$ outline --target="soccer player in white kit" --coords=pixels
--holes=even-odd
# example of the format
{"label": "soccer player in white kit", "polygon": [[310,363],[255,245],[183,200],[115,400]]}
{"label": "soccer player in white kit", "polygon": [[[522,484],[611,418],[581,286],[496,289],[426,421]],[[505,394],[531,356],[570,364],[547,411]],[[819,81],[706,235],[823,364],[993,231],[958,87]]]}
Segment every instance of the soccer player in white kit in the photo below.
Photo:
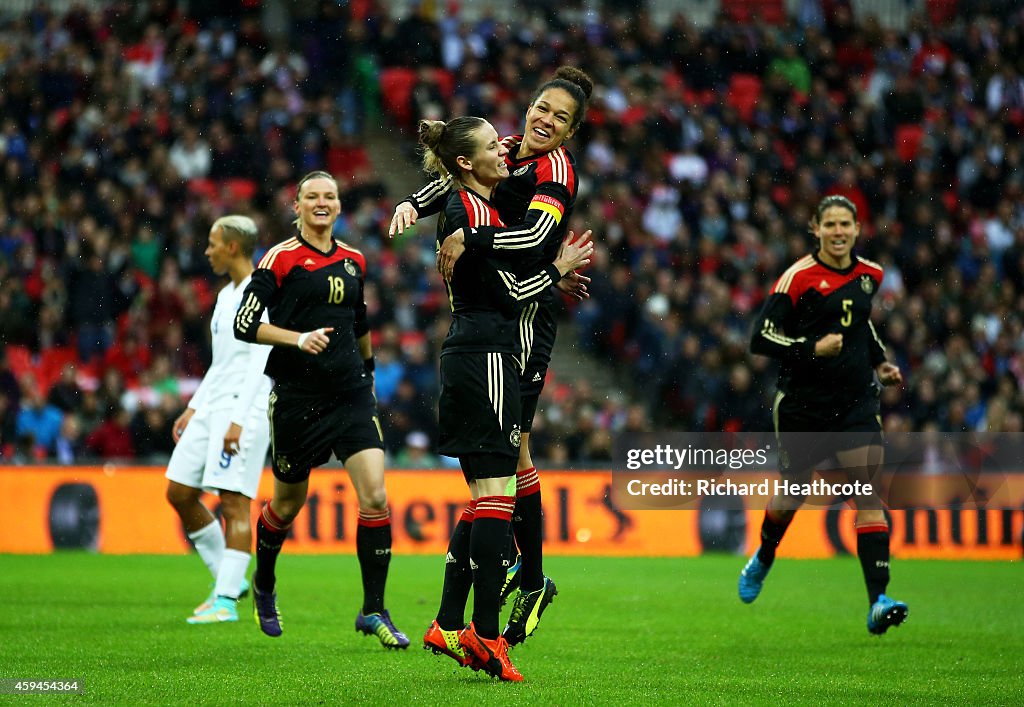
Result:
{"label": "soccer player in white kit", "polygon": [[[206,254],[216,275],[228,274],[232,281],[219,292],[211,321],[213,357],[210,367],[185,410],[174,423],[172,432],[176,445],[166,472],[168,483],[167,498],[180,517],[186,532],[216,581],[212,594],[186,619],[190,625],[238,621],[236,601],[250,589],[245,577],[251,554],[252,539],[250,505],[256,495],[269,444],[268,399],[272,381],[263,373],[271,347],[237,340],[233,332],[233,322],[254,268],[252,261],[258,233],[255,223],[247,216],[231,215],[218,218],[210,229]],[[199,498],[204,490],[219,494],[225,529]]]}

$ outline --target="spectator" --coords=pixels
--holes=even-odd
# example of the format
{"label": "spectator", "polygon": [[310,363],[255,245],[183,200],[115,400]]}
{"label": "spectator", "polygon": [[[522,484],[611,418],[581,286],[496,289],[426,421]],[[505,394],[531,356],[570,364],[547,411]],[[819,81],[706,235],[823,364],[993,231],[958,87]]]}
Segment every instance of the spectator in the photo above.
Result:
{"label": "spectator", "polygon": [[83,446],[80,423],[76,413],[66,413],[63,418],[58,436],[55,441],[53,456],[60,465],[72,465],[76,463],[82,452]]}
{"label": "spectator", "polygon": [[82,247],[81,265],[72,261],[68,267],[68,300],[70,304],[69,320],[77,333],[79,358],[86,363],[104,355],[113,342],[114,320],[125,308],[125,297],[117,282],[116,274],[108,270],[103,260],[104,255],[97,246],[86,242]]}
{"label": "spectator", "polygon": [[[733,351],[728,334],[749,327],[749,302],[809,247],[804,228],[811,207],[832,185],[853,184],[867,199],[860,255],[887,264],[876,327],[896,346],[909,379],[906,395],[883,403],[883,413],[916,430],[929,420],[974,419],[979,403],[999,425],[1014,427],[1023,419],[1020,300],[1024,278],[1020,213],[1021,155],[1020,16],[961,2],[966,22],[923,30],[919,24],[881,28],[841,3],[798,3],[797,28],[732,22],[725,15],[706,28],[675,19],[665,26],[595,8],[582,27],[564,26],[559,7],[537,17],[526,40],[492,17],[477,23],[454,11],[439,24],[420,12],[398,23],[377,4],[322,3],[288,27],[302,43],[269,50],[259,16],[224,4],[152,3],[137,14],[130,3],[100,1],[95,22],[39,5],[32,29],[6,14],[0,24],[14,62],[0,76],[0,346],[18,343],[40,357],[74,341],[79,375],[104,380],[106,350],[116,343],[117,359],[131,331],[148,355],[167,354],[178,385],[210,358],[204,323],[212,285],[199,234],[233,201],[250,204],[256,219],[285,225],[301,160],[352,162],[352,174],[342,187],[338,234],[381,262],[365,285],[375,331],[428,332],[424,350],[388,341],[403,379],[379,409],[392,455],[412,430],[434,436],[437,332],[446,330],[446,302],[429,253],[391,250],[379,222],[397,196],[375,186],[374,154],[361,127],[379,106],[378,66],[407,66],[423,77],[421,111],[479,105],[514,129],[519,86],[546,76],[570,51],[597,81],[590,121],[568,146],[583,167],[576,213],[603,247],[591,267],[591,299],[570,310],[581,338],[560,343],[599,353],[657,425],[715,425],[719,406],[706,404],[707,380],[725,395],[737,365],[754,371],[767,364]],[[550,447],[576,463],[588,453],[582,430],[611,431],[621,424],[625,400],[586,419],[584,407],[552,402],[562,417],[542,422]],[[742,69],[765,77],[765,93],[747,120],[728,101],[729,78]],[[98,425],[97,410],[126,393],[123,382],[82,396],[80,420],[85,432]],[[897,154],[896,128],[910,124],[924,128],[925,136],[909,163]],[[436,82],[445,61],[459,68],[450,101]],[[224,180],[242,176],[258,185],[251,198],[227,190]],[[950,340],[968,342],[978,369],[945,351]],[[20,406],[16,386],[7,389],[9,426]],[[132,385],[150,368],[121,360]],[[981,400],[949,411],[977,382]],[[962,391],[937,383],[967,373]],[[167,398],[152,395],[141,407],[165,407]],[[338,70],[309,77],[313,65],[333,65]],[[7,453],[15,452],[13,429],[2,436]],[[996,394],[1007,371],[1015,387]]]}
{"label": "spectator", "polygon": [[22,403],[16,418],[15,435],[20,438],[31,437],[40,454],[44,455],[52,453],[61,427],[63,415],[59,408],[47,402],[42,391],[32,375],[28,374],[22,379]]}
{"label": "spectator", "polygon": [[65,414],[77,410],[82,404],[81,400],[82,392],[77,382],[77,371],[73,362],[63,365],[59,378],[49,389],[48,402]]}
{"label": "spectator", "polygon": [[405,437],[405,445],[395,457],[394,466],[407,469],[426,469],[437,468],[439,464],[438,458],[430,452],[430,439],[427,434],[416,429]]}
{"label": "spectator", "polygon": [[130,427],[130,415],[126,410],[118,405],[112,405],[106,411],[103,422],[90,433],[85,441],[85,448],[88,453],[99,458],[125,460],[133,458],[135,454]]}
{"label": "spectator", "polygon": [[210,172],[212,160],[209,145],[200,138],[198,129],[194,126],[190,125],[185,128],[183,136],[171,147],[168,156],[170,163],[183,181],[207,176]]}

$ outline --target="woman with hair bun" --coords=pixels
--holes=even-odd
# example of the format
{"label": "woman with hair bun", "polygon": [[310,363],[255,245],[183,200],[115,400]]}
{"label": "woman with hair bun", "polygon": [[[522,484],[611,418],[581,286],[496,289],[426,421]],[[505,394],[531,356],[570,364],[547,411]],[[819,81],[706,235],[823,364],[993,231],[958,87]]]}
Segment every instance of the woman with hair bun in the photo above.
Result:
{"label": "woman with hair bun", "polygon": [[[563,66],[534,92],[525,116],[523,134],[502,138],[509,177],[497,185],[492,202],[504,223],[516,226],[484,226],[453,231],[439,247],[438,268],[447,278],[464,251],[487,253],[505,260],[516,275],[529,275],[553,260],[568,230],[578,188],[575,159],[563,144],[575,134],[584,119],[594,82],[579,68]],[[521,643],[537,628],[541,615],[557,593],[554,581],[544,575],[542,550],[543,522],[540,479],[529,450],[530,431],[545,380],[557,329],[554,292],[549,291],[519,314],[518,336],[522,366],[520,378],[522,442],[517,465],[514,534],[521,556],[519,562],[511,562],[503,599],[518,585],[519,589],[504,635],[511,646]],[[454,180],[450,174],[434,180],[398,204],[389,231],[393,237],[415,223],[418,217],[440,213]],[[589,278],[572,273],[556,285],[564,292],[579,299],[586,297]]]}
{"label": "woman with hair bun", "polygon": [[[458,458],[472,498],[450,538],[440,610],[424,636],[424,647],[454,658],[460,663],[507,681],[522,681],[522,676],[508,658],[508,639],[499,632],[500,598],[505,581],[516,485],[516,468],[522,443],[520,381],[523,360],[518,356],[517,338],[521,312],[530,308],[569,272],[588,264],[593,248],[586,234],[573,243],[571,232],[549,262],[537,264],[532,274],[513,271],[507,262],[484,249],[468,249],[444,278],[452,311],[452,323],[441,350],[439,415],[440,453]],[[482,228],[503,230],[506,226],[492,201],[497,186],[508,178],[507,149],[487,120],[461,116],[448,122],[421,121],[419,131],[426,171],[449,177],[451,185],[437,227],[437,248],[455,231],[469,232]],[[473,620],[465,626],[464,613],[471,585],[474,589]]]}

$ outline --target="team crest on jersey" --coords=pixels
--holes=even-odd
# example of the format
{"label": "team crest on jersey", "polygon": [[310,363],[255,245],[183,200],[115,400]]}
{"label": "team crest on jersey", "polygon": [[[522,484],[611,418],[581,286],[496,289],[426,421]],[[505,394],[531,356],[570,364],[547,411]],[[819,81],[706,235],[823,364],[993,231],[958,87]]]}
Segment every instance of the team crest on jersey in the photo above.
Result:
{"label": "team crest on jersey", "polygon": [[870,276],[866,275],[862,275],[860,279],[860,284],[863,291],[869,295],[873,292],[874,288],[874,283]]}
{"label": "team crest on jersey", "polygon": [[514,425],[512,430],[510,434],[510,441],[513,447],[518,449],[521,445],[521,433],[520,429],[518,425]]}
{"label": "team crest on jersey", "polygon": [[282,474],[288,474],[290,470],[290,463],[283,455],[279,455],[276,457],[276,461],[278,468]]}
{"label": "team crest on jersey", "polygon": [[513,171],[512,176],[521,176],[525,174],[529,171],[530,167],[531,166],[527,165],[517,169]]}
{"label": "team crest on jersey", "polygon": [[358,272],[355,263],[350,259],[345,259],[343,267],[348,274],[356,278]]}

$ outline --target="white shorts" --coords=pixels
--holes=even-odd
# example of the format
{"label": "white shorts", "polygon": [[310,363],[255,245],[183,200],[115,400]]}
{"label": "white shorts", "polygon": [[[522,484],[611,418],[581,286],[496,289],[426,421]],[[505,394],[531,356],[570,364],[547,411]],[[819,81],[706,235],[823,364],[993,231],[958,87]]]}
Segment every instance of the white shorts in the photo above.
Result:
{"label": "white shorts", "polygon": [[186,486],[211,491],[223,490],[238,492],[251,499],[256,496],[269,445],[269,420],[265,410],[253,410],[243,426],[238,454],[228,455],[223,450],[223,439],[230,425],[230,408],[193,415],[172,454],[165,477]]}

